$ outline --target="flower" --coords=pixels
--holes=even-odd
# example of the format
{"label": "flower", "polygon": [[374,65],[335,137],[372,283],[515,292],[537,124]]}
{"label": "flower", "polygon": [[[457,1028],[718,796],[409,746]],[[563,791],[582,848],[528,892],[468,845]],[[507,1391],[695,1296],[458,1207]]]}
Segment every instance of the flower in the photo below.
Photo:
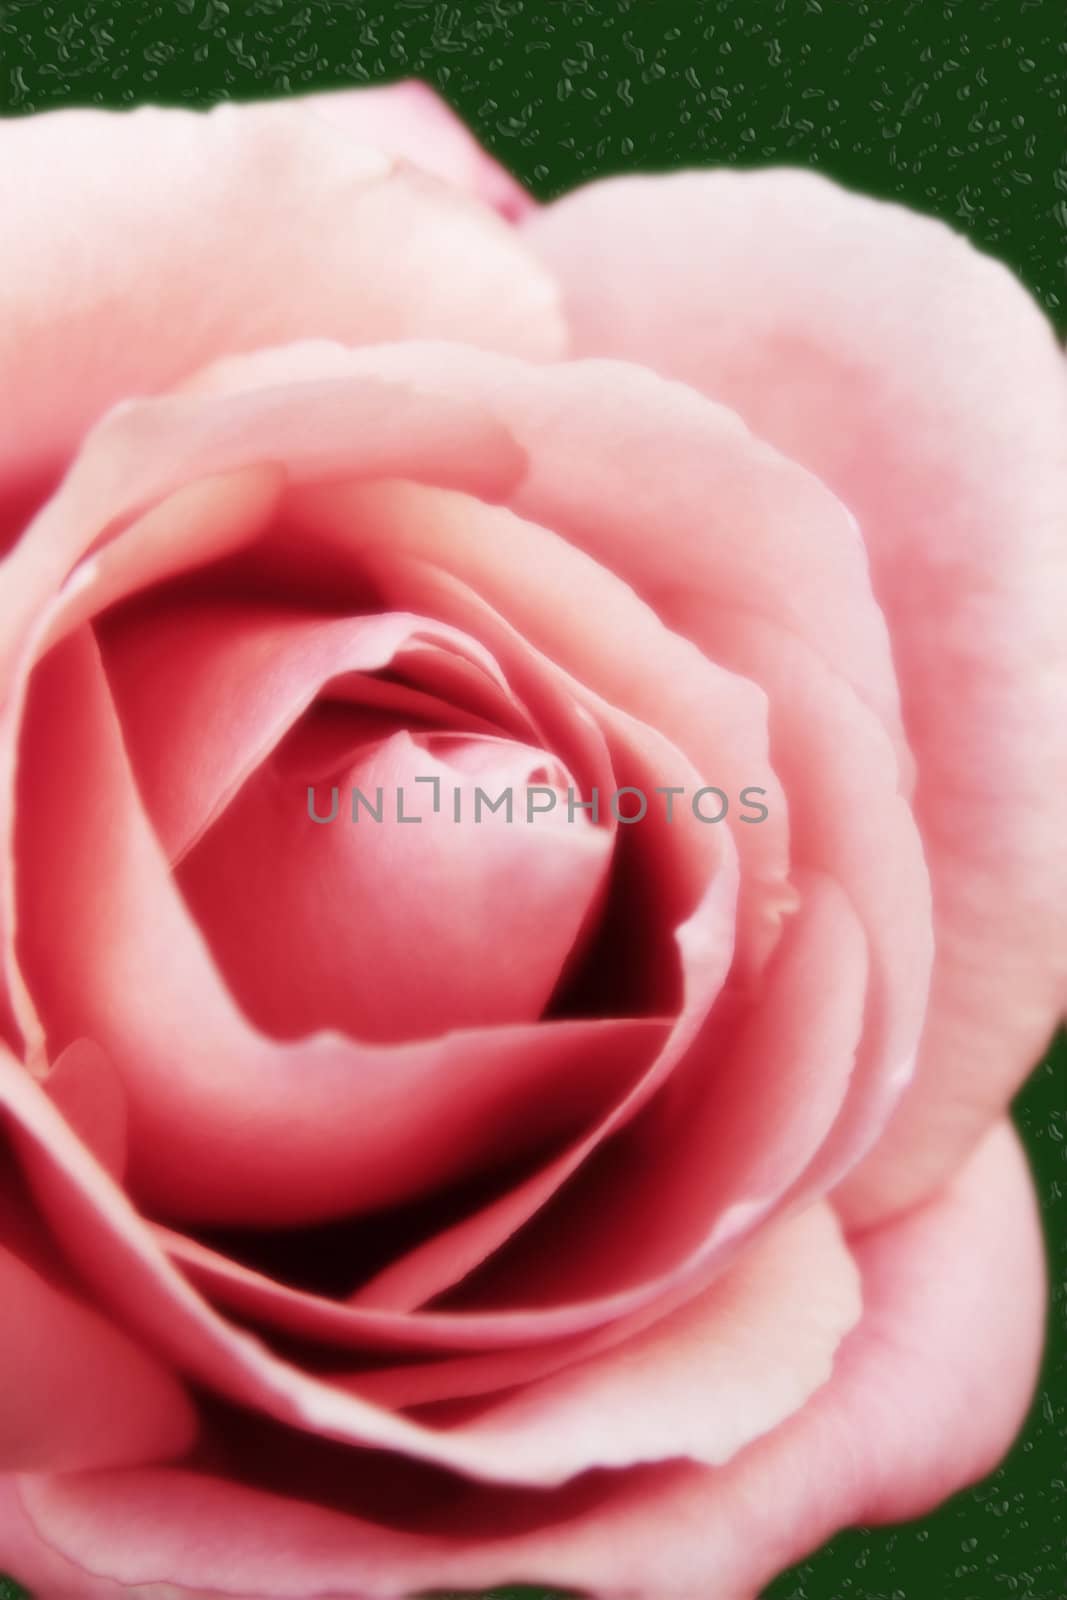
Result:
{"label": "flower", "polygon": [[527,1579],[614,1597],[742,1599],[840,1525],[915,1515],[995,1465],[1024,1415],[1040,1354],[1045,1272],[1030,1181],[1004,1110],[1065,1007],[1067,861],[1058,826],[1065,781],[1065,384],[1052,332],[1012,276],[939,224],[795,171],[710,172],[605,181],[538,208],[420,85],[212,111],[60,112],[2,126],[5,271],[0,368],[15,403],[0,440],[0,815],[3,824],[0,1109],[7,1155],[0,1208],[0,1563],[46,1596],[374,1597]]}

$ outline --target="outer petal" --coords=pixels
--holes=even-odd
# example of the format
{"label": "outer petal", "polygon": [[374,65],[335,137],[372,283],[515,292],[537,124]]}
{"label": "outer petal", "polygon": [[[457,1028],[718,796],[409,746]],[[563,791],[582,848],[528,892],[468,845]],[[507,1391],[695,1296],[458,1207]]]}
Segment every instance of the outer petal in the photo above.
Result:
{"label": "outer petal", "polygon": [[517,220],[536,206],[532,196],[487,154],[445,101],[422,81],[413,79],[385,86],[312,95],[287,103],[299,109],[308,107],[360,141],[406,159],[425,170],[475,194],[507,218]]}
{"label": "outer petal", "polygon": [[[499,494],[521,470],[524,459],[501,425],[415,383],[403,389],[335,381],[346,353],[324,341],[313,346],[323,359],[315,381],[279,373],[276,360],[251,357],[246,367],[261,374],[261,384],[232,394],[193,384],[175,394],[116,406],[89,434],[70,470],[4,563],[3,608],[0,612],[0,663],[6,671],[29,626],[68,577],[71,581],[55,604],[60,611],[84,609],[88,590],[99,604],[111,602],[161,576],[219,557],[262,532],[280,478],[316,481],[397,475],[441,483],[458,474],[463,486]],[[207,533],[197,525],[197,507],[207,515]]]}
{"label": "outer petal", "polygon": [[197,1429],[192,1406],[177,1380],[165,1368],[78,1296],[39,1231],[24,1196],[12,1191],[6,1172],[0,1205],[0,1470],[63,1471],[115,1466],[179,1456],[192,1443]]}
{"label": "outer petal", "polygon": [[[61,1556],[44,1543],[26,1513],[19,1495],[17,1478],[11,1474],[0,1478],[0,1565],[7,1575],[19,1574],[23,1583],[32,1586],[37,1595],[50,1597],[54,1600],[131,1600],[131,1590],[108,1579],[96,1579]],[[175,1600],[175,1590],[168,1595],[145,1596],[143,1600]]]}
{"label": "outer petal", "polygon": [[889,621],[906,727],[919,769],[916,809],[931,868],[938,940],[932,1003],[916,1078],[879,1147],[841,1192],[851,1217],[869,1221],[921,1197],[956,1165],[1031,1068],[1067,996],[1067,868],[1060,799],[1067,788],[1067,740],[1061,734],[1067,695],[1067,377],[1051,329],[1011,275],[937,222],[848,193],[814,175],[784,170],[609,181],[583,189],[528,221],[525,236],[560,278],[576,353],[623,355],[685,380],[739,410],[755,431],[819,474],[859,516],[876,592]]}
{"label": "outer petal", "polygon": [[[930,1205],[867,1235],[855,1246],[864,1279],[865,1317],[843,1347],[834,1375],[801,1412],[721,1468],[661,1467],[581,1481],[540,1499],[536,1525],[523,1524],[512,1501],[477,1489],[448,1503],[448,1534],[436,1529],[432,1505],[422,1532],[404,1531],[220,1480],[163,1469],[23,1481],[20,1495],[41,1539],[41,1564],[60,1556],[89,1572],[131,1585],[159,1580],[233,1596],[298,1600],[310,1593],[381,1599],[441,1586],[472,1588],[520,1580],[589,1591],[602,1600],[752,1599],[762,1584],[843,1524],[913,1517],[991,1469],[1008,1445],[1030,1399],[1041,1343],[1044,1271],[1038,1222],[1026,1165],[1011,1130],[998,1125],[950,1188]],[[110,1594],[86,1581],[70,1599]]]}
{"label": "outer petal", "polygon": [[625,1467],[642,1461],[684,1458],[719,1463],[798,1408],[829,1377],[837,1345],[860,1316],[859,1279],[829,1207],[820,1204],[768,1230],[711,1288],[615,1348],[519,1389],[488,1407],[474,1430],[542,1462],[546,1482],[596,1466]]}
{"label": "outer petal", "polygon": [[0,374],[5,392],[19,396],[0,441],[0,486],[17,470],[20,483],[62,462],[85,428],[117,400],[162,390],[217,356],[313,335],[357,343],[418,336],[448,337],[543,358],[558,355],[562,338],[553,285],[511,229],[485,206],[339,131],[325,118],[291,104],[222,105],[207,113],[150,107],[127,113],[74,109],[0,122],[0,257],[5,261],[0,320]]}

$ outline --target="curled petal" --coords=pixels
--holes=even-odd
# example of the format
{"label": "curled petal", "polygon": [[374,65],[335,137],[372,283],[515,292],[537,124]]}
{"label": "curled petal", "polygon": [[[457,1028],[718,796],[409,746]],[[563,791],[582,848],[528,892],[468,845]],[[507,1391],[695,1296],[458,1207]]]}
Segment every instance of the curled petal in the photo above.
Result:
{"label": "curled petal", "polygon": [[[914,804],[932,877],[937,946],[930,1011],[914,1080],[877,1147],[841,1190],[840,1202],[857,1223],[873,1221],[919,1199],[952,1171],[1030,1071],[1067,1003],[1067,855],[1062,848],[1062,796],[1067,790],[1067,742],[1061,733],[1067,689],[1067,549],[1067,371],[1053,329],[1012,274],[938,221],[847,191],[813,173],[785,169],[610,180],[587,186],[526,220],[524,234],[562,283],[574,354],[624,357],[680,379],[736,410],[756,432],[831,487],[858,519],[876,596],[888,621],[906,734],[918,767]],[[813,564],[834,588],[844,572],[837,554]],[[715,632],[695,630],[697,641],[712,649]]]}
{"label": "curled petal", "polygon": [[392,155],[402,157],[429,172],[472,192],[508,219],[516,221],[536,206],[532,196],[486,153],[449,105],[421,80],[411,79],[390,85],[309,95],[287,103],[319,114],[360,142],[375,146]]}
{"label": "curled petal", "polygon": [[[302,103],[220,105],[205,113],[151,106],[120,113],[71,108],[0,124],[0,250],[6,265],[0,326],[0,374],[5,392],[19,394],[0,443],[0,488],[34,468],[61,465],[83,431],[118,400],[163,391],[216,357],[310,336],[353,344],[390,338],[451,337],[542,359],[559,355],[563,338],[554,285],[511,227],[463,190],[398,164],[390,153],[336,125],[324,96]],[[342,120],[357,120],[350,104]]]}
{"label": "curled petal", "polygon": [[[522,1581],[592,1593],[606,1600],[685,1600],[712,1592],[718,1600],[752,1600],[763,1584],[843,1525],[915,1516],[992,1469],[1011,1441],[1032,1395],[1043,1332],[1044,1262],[1032,1185],[1011,1129],[998,1125],[954,1182],[929,1204],[853,1243],[863,1278],[864,1316],[842,1346],[832,1377],[797,1414],[720,1467],[664,1465],[577,1481],[540,1498],[535,1521],[481,1487],[448,1501],[447,1528],[435,1527],[433,1505],[426,1505],[424,1527],[400,1531],[381,1522],[211,1477],[162,1468],[21,1481],[20,1493],[45,1561],[62,1558],[85,1572],[126,1584],[166,1580],[186,1589],[278,1600],[303,1600],[309,1591],[381,1599],[441,1586],[469,1589]],[[76,1599],[97,1600],[87,1575]]]}

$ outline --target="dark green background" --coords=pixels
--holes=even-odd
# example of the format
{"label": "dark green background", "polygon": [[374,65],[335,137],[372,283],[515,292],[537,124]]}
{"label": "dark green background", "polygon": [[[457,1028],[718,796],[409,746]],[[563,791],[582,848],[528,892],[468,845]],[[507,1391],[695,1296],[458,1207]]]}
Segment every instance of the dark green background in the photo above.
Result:
{"label": "dark green background", "polygon": [[[419,74],[439,88],[501,160],[544,199],[602,173],[698,164],[787,162],[821,168],[851,185],[935,213],[1008,262],[1064,327],[1062,260],[1067,206],[1067,61],[1061,0],[611,0],[401,0],[372,4],[327,0],[0,0],[0,111],[11,115],[75,102],[118,107],[147,100],[202,105],[224,97],[259,97]],[[1067,1336],[1064,1317],[1067,1256],[1063,1186],[1067,1153],[1063,1043],[1022,1092],[1015,1109],[1039,1179],[1047,1222],[1054,1290],[1044,1381],[1024,1433],[1000,1471],[929,1518],[897,1529],[847,1532],[766,1591],[773,1600],[1066,1600]]]}

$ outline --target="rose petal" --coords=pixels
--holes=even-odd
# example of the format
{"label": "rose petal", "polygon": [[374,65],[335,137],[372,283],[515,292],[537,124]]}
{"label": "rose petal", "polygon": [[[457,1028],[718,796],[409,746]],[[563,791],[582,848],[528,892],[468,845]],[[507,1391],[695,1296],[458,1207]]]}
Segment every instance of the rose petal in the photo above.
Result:
{"label": "rose petal", "polygon": [[[337,795],[338,818],[319,827],[308,819],[307,782],[283,781],[274,767],[260,769],[180,866],[177,882],[244,1012],[274,1037],[293,1038],[328,1027],[361,1041],[438,1040],[450,1031],[537,1022],[576,954],[580,933],[599,905],[611,862],[612,835],[580,814],[568,824],[565,808],[570,773],[551,786],[552,814],[527,816],[527,785],[544,785],[546,753],[505,739],[462,742],[396,733],[360,752],[322,803],[327,816]],[[474,814],[476,792],[511,796],[511,813]],[[352,818],[352,791],[367,798],[380,820],[363,809]],[[543,1103],[560,1084],[555,1072],[536,1096]]]}
{"label": "rose petal", "polygon": [[[528,470],[501,499],[518,516],[554,531],[628,583],[670,623],[672,593],[699,598],[723,613],[751,613],[799,636],[874,709],[892,739],[907,783],[911,763],[901,729],[898,691],[886,624],[873,594],[862,533],[846,507],[810,472],[750,432],[736,412],[629,362],[590,359],[538,366],[484,351],[439,344],[398,344],[351,352],[351,369],[397,380],[449,383],[451,392],[488,407],[528,456]],[[716,660],[714,626],[697,642],[708,658]]]}
{"label": "rose petal", "polygon": [[[292,1037],[329,1024],[359,1039],[411,1038],[460,1026],[536,1019],[550,995],[601,886],[612,842],[611,828],[591,829],[584,813],[567,827],[565,801],[550,816],[526,825],[525,786],[550,757],[515,742],[443,743],[436,755],[421,737],[363,754],[344,780],[333,770],[324,779],[337,790],[339,818],[328,830],[311,825],[305,795],[313,774],[282,777],[277,761],[261,765],[318,692],[354,699],[353,674],[403,668],[446,690],[464,667],[481,689],[481,699],[537,738],[537,730],[489,653],[473,638],[423,617],[393,613],[341,619],[186,595],[166,604],[135,603],[102,629],[104,661],[139,787],[172,863],[180,857],[179,883],[243,1007],[266,1030]],[[475,786],[493,797],[512,789],[512,824],[503,813],[473,816]],[[515,769],[461,775],[454,762],[468,763],[479,748]],[[379,803],[376,822],[364,812],[360,829],[351,824],[351,787]],[[407,818],[420,817],[418,832],[397,833],[396,794],[400,790]],[[419,806],[431,780],[438,785],[438,814]],[[452,799],[457,781],[467,790],[458,824]],[[495,893],[497,903],[480,919],[472,905]],[[441,708],[445,731],[457,720]],[[371,772],[385,761],[398,770]],[[351,906],[362,907],[354,928]],[[594,729],[581,742],[592,749]]]}
{"label": "rose petal", "polygon": [[[21,1496],[46,1550],[126,1584],[167,1580],[194,1589],[297,1600],[311,1592],[355,1593],[377,1600],[441,1586],[475,1589],[517,1580],[594,1593],[606,1600],[681,1600],[713,1590],[717,1600],[751,1600],[763,1583],[845,1524],[913,1517],[992,1469],[1011,1440],[1032,1394],[1043,1329],[1044,1262],[1032,1188],[1015,1137],[1002,1126],[986,1139],[954,1183],[931,1204],[861,1238],[854,1247],[863,1274],[864,1317],[844,1344],[831,1380],[796,1415],[721,1467],[663,1466],[580,1481],[540,1498],[536,1519],[508,1533],[515,1506],[478,1488],[448,1502],[448,1530],[434,1526],[433,1504],[425,1503],[426,1528],[400,1529],[218,1479],[163,1469],[22,1480]],[[97,1600],[89,1581],[73,1595]]]}
{"label": "rose petal", "polygon": [[[725,1025],[717,1028],[714,1013],[703,1036],[646,1109],[573,1179],[558,1201],[509,1242],[487,1269],[446,1301],[453,1308],[551,1305],[618,1294],[642,1282],[706,1281],[776,1209],[818,1155],[842,1110],[862,1045],[865,1011],[869,1004],[867,948],[860,921],[833,879],[804,878],[801,906],[789,923],[759,988],[750,997],[736,996]],[[355,1303],[401,1304],[377,1288],[409,1278],[414,1262],[400,1258]],[[834,972],[833,993],[828,995],[820,980]]]}
{"label": "rose petal", "polygon": [[0,128],[0,218],[6,218],[0,250],[6,265],[0,363],[4,389],[19,396],[0,447],[0,482],[35,465],[61,463],[86,428],[116,401],[165,389],[216,356],[314,335],[355,343],[430,335],[547,358],[559,354],[562,337],[554,287],[512,230],[472,197],[412,169],[399,170],[389,156],[338,129],[323,114],[329,97],[317,97],[314,104],[223,104],[207,112],[149,106],[122,113],[73,108],[4,122]]}
{"label": "rose petal", "polygon": [[278,1403],[278,1378],[302,1391],[303,1377],[287,1365],[265,1357],[262,1347],[220,1320],[167,1258],[191,1262],[218,1285],[252,1292],[249,1313],[256,1315],[265,1293],[273,1294],[276,1309],[289,1308],[293,1333],[317,1337],[324,1333],[343,1343],[360,1341],[366,1348],[449,1351],[525,1347],[535,1340],[565,1339],[640,1309],[663,1294],[635,1293],[606,1303],[563,1307],[549,1311],[468,1314],[421,1312],[418,1317],[339,1305],[279,1287],[185,1240],[173,1241],[143,1219],[65,1123],[39,1085],[0,1046],[0,1101],[10,1112],[21,1158],[57,1240],[92,1284],[100,1300],[179,1363],[224,1386],[236,1378],[236,1390],[245,1394],[247,1381],[270,1373],[271,1408]]}
{"label": "rose petal", "polygon": [[411,79],[388,85],[315,94],[292,99],[287,104],[318,113],[363,144],[369,144],[410,161],[429,172],[470,191],[513,222],[535,207],[534,198],[487,154],[449,105],[421,80]]}
{"label": "rose petal", "polygon": [[45,1089],[73,1129],[106,1169],[121,1183],[125,1173],[127,1160],[127,1112],[125,1094],[120,1076],[102,1048],[91,1039],[81,1038],[74,1041],[58,1055],[44,1082]]}
{"label": "rose petal", "polygon": [[[437,1429],[379,1407],[274,1357],[260,1342],[221,1321],[166,1265],[148,1231],[93,1159],[68,1136],[45,1098],[15,1064],[0,1059],[0,1093],[17,1118],[17,1141],[41,1207],[77,1258],[79,1267],[104,1287],[108,1301],[181,1369],[237,1403],[309,1433],[348,1443],[396,1450],[409,1457],[492,1480],[530,1484],[556,1483],[579,1468],[579,1458],[553,1449],[550,1435],[529,1455],[515,1448],[515,1435],[477,1422]],[[815,1364],[801,1388],[825,1356],[825,1337],[835,1343],[854,1306],[852,1278],[848,1270],[815,1319]],[[592,1447],[611,1453],[610,1439]],[[590,1382],[608,1369],[592,1367]],[[76,1216],[82,1226],[72,1235],[69,1227]],[[796,1393],[787,1382],[782,1394]],[[760,1414],[750,1405],[748,1416]]]}
{"label": "rose petal", "polygon": [[881,1132],[912,1075],[927,1008],[933,941],[929,882],[920,835],[902,794],[892,745],[880,722],[843,679],[833,673],[802,641],[756,618],[724,618],[719,627],[720,648],[736,670],[747,672],[767,688],[773,752],[790,800],[794,857],[799,865],[828,875],[842,886],[860,916],[869,941],[871,972],[864,1037],[846,1103],[805,1184],[805,1193],[823,1193],[861,1158]]}
{"label": "rose petal", "polygon": [[[299,489],[287,505],[287,525],[296,550],[335,554],[351,571],[373,572],[379,593],[393,606],[422,606],[483,638],[505,624],[569,677],[573,693],[595,708],[604,701],[657,729],[688,756],[701,778],[728,791],[732,805],[728,822],[742,865],[737,961],[755,971],[774,947],[783,915],[796,901],[788,880],[788,809],[767,749],[765,700],[756,685],[714,664],[662,623],[617,576],[554,533],[503,508],[444,490],[392,483]],[[759,826],[735,823],[744,787],[759,787],[768,813]],[[665,802],[648,792],[651,807],[665,810]]]}
{"label": "rose petal", "polygon": [[[499,494],[522,471],[523,457],[504,429],[485,412],[458,403],[443,389],[353,381],[349,353],[324,341],[315,347],[314,377],[306,379],[307,347],[297,346],[291,360],[298,370],[279,374],[279,352],[267,352],[240,363],[241,387],[206,384],[157,399],[130,401],[114,408],[90,433],[54,495],[42,507],[5,563],[5,610],[0,616],[0,658],[10,670],[33,622],[50,641],[56,636],[56,618],[39,616],[69,577],[71,591],[96,584],[110,601],[171,564],[153,522],[122,528],[155,503],[201,479],[259,469],[297,481],[347,480],[393,475]],[[206,538],[201,532],[190,542],[189,559],[196,564],[249,536],[239,509]],[[69,590],[60,597],[59,610],[75,598]],[[89,551],[95,559],[73,571]],[[70,607],[84,616],[83,598]],[[109,571],[100,571],[100,556],[107,558]]]}
{"label": "rose petal", "polygon": [[[56,1600],[129,1600],[129,1590],[106,1579],[96,1578],[57,1554],[40,1537],[36,1528],[26,1514],[18,1489],[18,1479],[11,1474],[0,1477],[0,1549],[5,1567],[10,1574],[19,1573],[38,1595],[52,1597]],[[175,1590],[169,1600],[175,1600]]]}
{"label": "rose petal", "polygon": [[915,1081],[878,1148],[841,1191],[852,1218],[868,1221],[916,1201],[954,1167],[1029,1072],[1067,1001],[1067,864],[1057,797],[1067,791],[1067,741],[1055,736],[1067,694],[1067,563],[1062,536],[1067,487],[1067,376],[1053,331],[1018,281],[941,223],[841,189],[815,174],[784,170],[615,180],[591,186],[528,218],[524,235],[561,280],[576,352],[624,356],[684,380],[736,408],[759,434],[820,475],[860,519],[876,593],[889,621],[907,731],[920,771],[915,805],[931,870],[938,942],[930,1016]]}
{"label": "rose petal", "polygon": [[[496,493],[521,470],[522,455],[489,415],[457,404],[445,394],[342,383],[343,393],[332,380],[297,395],[283,388],[167,398],[122,407],[95,430],[71,471],[7,563],[0,642],[0,666],[9,687],[0,711],[0,849],[9,846],[14,745],[26,684],[35,656],[93,612],[93,603],[114,601],[137,585],[172,571],[182,520],[207,504],[207,541],[199,534],[185,552],[195,564],[259,532],[276,490],[279,461],[289,477],[426,473],[432,482],[458,475],[464,485]],[[26,1042],[29,1060],[40,1054],[40,1027],[11,953],[14,919],[11,872],[0,873],[0,948],[5,970],[6,1001]],[[338,350],[325,346],[318,364],[336,372]],[[189,496],[179,494],[198,479],[214,477],[219,481]],[[172,495],[177,503],[154,505]]]}
{"label": "rose petal", "polygon": [[[610,701],[662,730],[704,770],[766,788],[769,817],[761,827],[735,829],[746,870],[746,916],[760,933],[763,956],[772,948],[781,912],[795,901],[784,880],[788,862],[786,807],[767,757],[764,698],[756,687],[718,669],[687,641],[671,633],[611,570],[535,521],[477,503],[518,494],[517,444],[499,421],[494,440],[462,434],[461,425],[491,429],[502,399],[515,422],[547,455],[544,477],[580,477],[582,449],[598,459],[598,476],[617,481],[633,460],[580,413],[598,411],[603,391],[625,386],[625,411],[638,413],[652,440],[661,440],[663,387],[635,372],[603,371],[593,378],[580,366],[564,368],[569,395],[557,395],[560,372],[486,360],[471,348],[419,345],[356,351],[311,342],[218,363],[197,381],[201,398],[249,396],[264,386],[385,381],[378,369],[459,412],[434,435],[412,439],[410,417],[402,435],[408,455],[391,463],[363,460],[351,474],[359,483],[313,483],[302,448],[296,455],[299,477],[270,536],[231,568],[226,576],[291,603],[293,595],[330,613],[367,608],[367,562],[398,610],[405,604],[393,591],[394,556],[409,556],[452,573],[487,599],[541,651]],[[702,464],[724,421],[697,403],[705,431],[696,428],[690,465]],[[567,414],[579,443],[550,421],[561,409]],[[841,520],[842,510],[824,496],[822,510]],[[278,444],[284,458],[298,449],[291,436]],[[328,419],[322,414],[308,436],[318,440]],[[416,479],[403,483],[366,482],[387,477]],[[301,389],[301,411],[316,391]],[[478,397],[473,404],[460,398],[469,386]]]}
{"label": "rose petal", "polygon": [[[86,1035],[104,1047],[121,1076],[127,1096],[131,1187],[165,1212],[222,1221],[307,1221],[417,1193],[491,1155],[583,1127],[585,1117],[628,1088],[667,1031],[661,1022],[590,1021],[461,1032],[407,1047],[362,1047],[328,1032],[286,1046],[249,1025],[231,1000],[175,887],[133,788],[113,708],[90,636],[84,631],[57,648],[38,671],[23,748],[20,838],[21,953],[55,1050]],[[585,1055],[588,1069],[576,1077],[573,1065]],[[543,1090],[532,1108],[529,1093],[539,1081]]]}
{"label": "rose petal", "polygon": [[[636,1117],[694,1049],[707,1020],[724,994],[735,948],[737,865],[730,835],[712,832],[683,810],[676,825],[651,816],[642,823],[641,847],[652,884],[651,913],[639,898],[619,913],[638,922],[638,942],[632,953],[635,966],[652,966],[658,944],[633,907],[638,905],[651,925],[657,901],[665,901],[680,971],[681,992],[671,1031],[649,1070],[580,1137],[507,1192],[442,1231],[386,1269],[351,1297],[353,1305],[414,1309],[454,1285],[519,1232],[606,1143]],[[700,782],[664,739],[610,707],[600,707],[599,720],[619,736],[626,758],[616,749],[614,766],[618,779],[648,795],[663,776],[678,780],[682,791],[693,793]],[[638,1298],[652,1294],[651,1284],[637,1290]]]}
{"label": "rose petal", "polygon": [[[835,1349],[860,1314],[857,1274],[828,1208],[815,1207],[767,1231],[713,1286],[650,1327],[607,1351],[532,1383],[479,1411],[468,1429],[483,1440],[496,1439],[540,1463],[547,1482],[597,1466],[615,1467],[678,1456],[718,1464],[796,1409],[829,1377]],[[360,1378],[350,1386],[361,1393]]]}
{"label": "rose petal", "polygon": [[183,1454],[196,1436],[196,1421],[192,1406],[175,1377],[98,1311],[83,1302],[72,1286],[57,1278],[44,1248],[37,1248],[35,1221],[24,1200],[5,1191],[0,1202],[0,1471],[74,1471],[162,1459]]}
{"label": "rose petal", "polygon": [[339,679],[400,668],[420,648],[424,682],[446,681],[450,664],[476,666],[487,700],[504,715],[511,714],[528,736],[535,730],[521,712],[496,661],[474,638],[428,617],[390,610],[375,615],[327,616],[210,596],[206,598],[134,603],[100,625],[101,653],[139,789],[168,857],[173,863],[186,854],[327,684],[340,695]]}

